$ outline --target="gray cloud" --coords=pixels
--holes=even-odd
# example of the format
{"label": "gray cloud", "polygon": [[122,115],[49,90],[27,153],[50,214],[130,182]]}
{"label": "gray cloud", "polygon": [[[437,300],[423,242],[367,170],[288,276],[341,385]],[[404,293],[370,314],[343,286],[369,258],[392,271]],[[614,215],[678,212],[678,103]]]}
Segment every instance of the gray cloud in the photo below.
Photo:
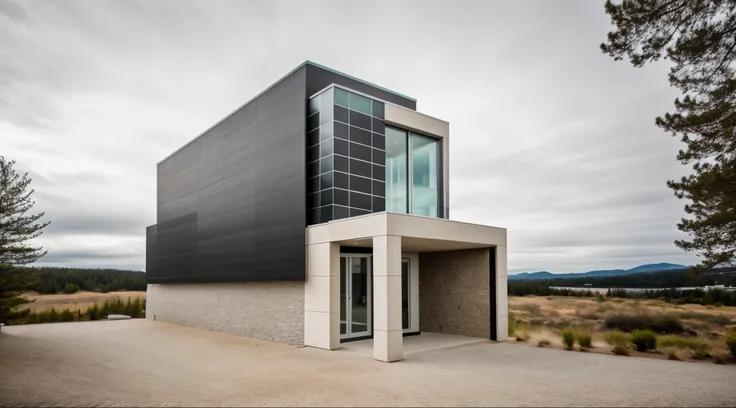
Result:
{"label": "gray cloud", "polygon": [[356,4],[337,1],[228,1],[208,2],[164,0],[153,2],[123,0],[30,2],[0,0],[0,131],[3,153],[32,173],[38,209],[52,222],[39,242],[51,249],[44,263],[144,268],[145,226],[155,223],[156,163],[306,59],[312,60],[417,98],[420,111],[451,121],[451,214],[454,219],[506,227],[509,232],[509,267],[511,271],[547,269],[560,272],[632,267],[647,262],[695,262],[696,258],[675,248],[672,242],[681,236],[674,226],[683,215],[682,205],[664,184],[686,172],[674,159],[680,143],[654,127],[654,117],[670,110],[675,94],[667,85],[665,63],[638,69],[611,60],[597,49],[610,27],[601,4],[585,0],[553,3],[532,1],[492,2],[379,1]]}

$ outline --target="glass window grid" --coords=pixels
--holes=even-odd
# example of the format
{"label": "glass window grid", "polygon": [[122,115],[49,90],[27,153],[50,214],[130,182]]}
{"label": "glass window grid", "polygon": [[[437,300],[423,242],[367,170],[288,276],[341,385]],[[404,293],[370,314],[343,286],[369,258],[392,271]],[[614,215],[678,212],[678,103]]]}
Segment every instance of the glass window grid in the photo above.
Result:
{"label": "glass window grid", "polygon": [[[369,161],[341,154],[334,153],[334,139],[338,137],[333,136],[324,140],[320,140],[317,144],[313,144],[307,148],[317,146],[318,151],[322,150],[321,143],[332,143],[331,149],[332,153],[324,157],[308,162],[308,169],[310,164],[326,160],[332,161],[329,171],[321,171],[321,166],[316,167],[319,174],[310,174],[310,182],[316,178],[320,178],[323,174],[330,173],[340,173],[345,175],[349,178],[350,176],[359,177],[369,181],[373,191],[373,183],[376,182],[384,184],[384,195],[369,194],[359,191],[341,188],[334,186],[334,175],[331,186],[323,189],[319,184],[319,190],[315,191],[309,191],[310,199],[312,194],[321,196],[323,191],[330,190],[338,190],[345,191],[350,198],[350,193],[362,194],[368,197],[372,207],[375,199],[379,199],[383,201],[385,211],[385,175],[383,180],[374,178],[372,173],[370,178],[365,177],[340,171],[334,170],[334,156],[340,156],[350,160],[355,160],[383,168],[385,174],[385,142],[383,149],[362,143],[352,140],[339,138],[339,139],[380,151],[384,154],[384,164],[380,164],[373,161]],[[337,87],[333,86],[313,97],[320,99],[316,104],[320,108],[307,116],[310,117],[328,108],[334,110],[333,106],[336,105],[348,109],[348,117],[349,119],[351,110],[370,117],[371,125],[371,129],[364,129],[369,131],[372,139],[374,134],[385,137],[385,125],[383,116],[384,106],[383,102],[377,101],[367,96],[370,101],[370,113],[363,110],[350,109],[350,91]],[[321,215],[323,210],[330,210],[331,214],[331,219],[334,220],[335,213],[334,208],[338,207],[346,209],[350,217],[359,215],[355,213],[368,214],[372,212],[372,208],[369,210],[362,208],[334,204],[334,191],[333,193],[333,203],[308,208],[310,214],[315,211],[320,222],[326,222],[321,220]],[[333,126],[332,132],[334,136],[334,124],[339,123],[348,126],[355,126],[348,123],[334,119],[334,112],[329,112],[332,119],[320,125],[315,131],[319,133],[322,126]],[[348,104],[342,104],[334,94],[336,88],[348,93]],[[323,95],[327,92],[333,92],[330,97],[332,103],[325,105],[322,101]],[[382,122],[379,126],[383,132],[374,132],[374,126],[375,120]],[[378,110],[382,111],[380,116],[372,116]],[[374,109],[375,105],[380,105],[380,109]],[[367,98],[364,95],[356,94],[357,96]],[[312,201],[308,199],[308,204]]]}

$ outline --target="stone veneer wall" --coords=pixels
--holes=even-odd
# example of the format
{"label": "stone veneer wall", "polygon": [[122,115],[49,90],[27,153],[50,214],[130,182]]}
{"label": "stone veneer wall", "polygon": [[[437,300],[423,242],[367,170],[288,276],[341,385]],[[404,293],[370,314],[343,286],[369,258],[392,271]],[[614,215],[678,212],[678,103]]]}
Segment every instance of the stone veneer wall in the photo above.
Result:
{"label": "stone veneer wall", "polygon": [[162,284],[147,284],[146,318],[209,330],[241,335],[258,339],[295,345],[302,345],[304,341],[304,282],[249,282],[245,283]]}
{"label": "stone veneer wall", "polygon": [[490,288],[489,284],[490,264],[489,248],[441,252],[419,253],[419,309],[420,331],[490,338]]}

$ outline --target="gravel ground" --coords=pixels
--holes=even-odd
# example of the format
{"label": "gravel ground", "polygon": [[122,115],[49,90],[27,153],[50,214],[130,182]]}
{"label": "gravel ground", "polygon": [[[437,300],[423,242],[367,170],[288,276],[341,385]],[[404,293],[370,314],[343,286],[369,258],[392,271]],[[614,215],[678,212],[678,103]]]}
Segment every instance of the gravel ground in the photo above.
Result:
{"label": "gravel ground", "polygon": [[447,406],[451,405],[538,406],[736,406],[736,365],[726,366],[564,351],[508,344],[478,344],[449,349],[418,353],[399,363],[388,364],[346,354],[307,348],[298,348],[146,320],[45,324],[41,325],[4,327],[0,335],[0,405],[107,406],[277,406],[282,405],[377,406]]}

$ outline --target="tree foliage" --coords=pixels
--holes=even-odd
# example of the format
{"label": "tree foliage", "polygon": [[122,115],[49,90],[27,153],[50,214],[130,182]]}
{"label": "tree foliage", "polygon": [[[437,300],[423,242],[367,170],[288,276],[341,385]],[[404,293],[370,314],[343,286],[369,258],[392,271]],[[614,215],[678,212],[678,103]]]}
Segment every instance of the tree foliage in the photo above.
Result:
{"label": "tree foliage", "polygon": [[42,294],[52,294],[62,292],[69,285],[77,290],[106,292],[123,290],[132,291],[146,291],[146,276],[144,272],[109,269],[64,268],[52,267],[34,267],[28,269],[29,273],[27,287]]}
{"label": "tree foliage", "polygon": [[29,302],[17,295],[27,287],[27,276],[23,272],[23,266],[34,262],[46,254],[46,250],[40,247],[32,246],[29,241],[41,235],[43,229],[48,223],[37,222],[45,213],[28,214],[35,203],[31,198],[34,190],[28,188],[32,180],[25,174],[21,175],[14,170],[15,162],[7,160],[0,155],[0,321],[7,317],[13,307]]}
{"label": "tree foliage", "polygon": [[675,112],[656,118],[656,125],[672,135],[680,137],[685,146],[676,157],[683,165],[692,165],[693,173],[677,181],[667,181],[678,198],[689,200],[684,209],[689,216],[681,220],[677,227],[691,238],[674,242],[684,250],[696,252],[702,258],[698,270],[736,264],[736,65],[736,0],[625,0],[617,5],[607,0],[605,9],[615,27],[601,47],[602,51],[619,61],[626,57],[636,68],[663,58],[673,63],[669,75],[669,83],[684,94],[674,101]]}

